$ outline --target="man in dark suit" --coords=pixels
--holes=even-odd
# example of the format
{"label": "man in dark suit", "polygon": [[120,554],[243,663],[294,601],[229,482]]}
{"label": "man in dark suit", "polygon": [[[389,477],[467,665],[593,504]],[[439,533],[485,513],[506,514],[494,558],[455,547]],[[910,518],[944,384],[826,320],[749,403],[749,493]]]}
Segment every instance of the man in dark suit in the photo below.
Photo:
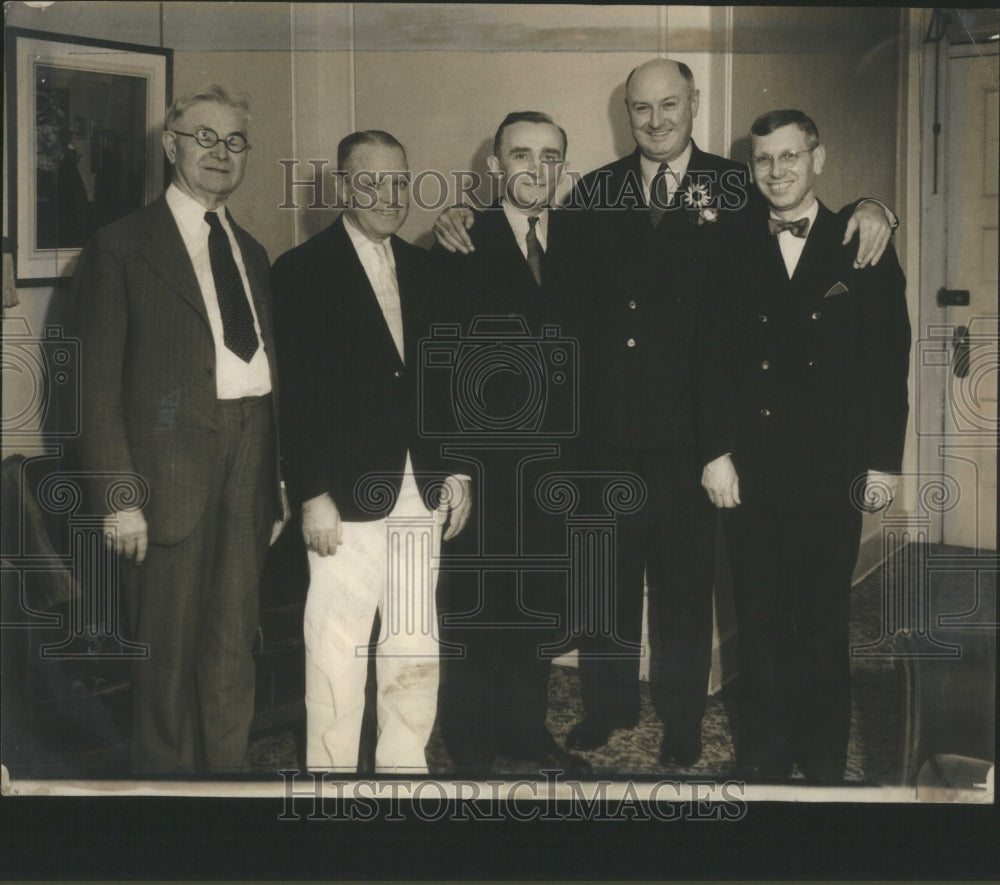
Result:
{"label": "man in dark suit", "polygon": [[[497,130],[488,164],[502,190],[503,198],[481,214],[472,232],[475,252],[458,256],[436,248],[452,294],[448,308],[436,312],[436,318],[459,324],[465,349],[457,358],[475,362],[492,352],[496,364],[477,367],[483,382],[477,399],[483,413],[468,433],[450,439],[453,450],[466,458],[479,483],[476,531],[468,530],[441,550],[445,558],[438,592],[442,662],[439,720],[442,735],[459,775],[487,777],[498,755],[579,776],[591,770],[588,762],[561,749],[545,725],[553,650],[567,637],[567,574],[558,567],[566,561],[565,521],[545,512],[536,502],[536,482],[548,472],[571,469],[577,432],[578,350],[581,286],[576,257],[578,216],[550,209],[563,172],[567,136],[545,113],[527,111],[508,114]],[[511,347],[540,356],[544,389],[539,390],[508,356]],[[540,421],[521,420],[534,394],[542,397]],[[490,568],[476,568],[482,557],[502,563]],[[556,365],[562,374],[554,376],[547,361],[567,357]]]}
{"label": "man in dark suit", "polygon": [[462,529],[470,506],[467,484],[450,475],[446,480],[437,450],[418,436],[418,343],[430,328],[430,301],[437,283],[428,254],[396,237],[409,208],[406,155],[401,144],[388,133],[372,130],[346,136],[337,148],[346,212],[327,229],[279,258],[272,269],[280,375],[288,393],[281,416],[282,451],[291,497],[302,506],[302,531],[308,550],[310,580],[305,613],[307,740],[307,766],[353,772],[357,768],[367,672],[367,646],[377,610],[382,618],[377,650],[379,736],[375,754],[376,770],[382,773],[426,774],[425,748],[435,717],[439,672],[434,600],[436,559],[444,521],[451,515],[444,537],[449,539]]}
{"label": "man in dark suit", "polygon": [[[254,695],[252,648],[257,627],[258,582],[268,544],[280,529],[281,514],[276,436],[276,389],[266,252],[231,218],[224,204],[241,183],[247,158],[248,106],[215,86],[174,102],[167,114],[162,141],[173,176],[165,195],[146,208],[98,231],[82,253],[73,289],[76,330],[82,342],[83,429],[80,442],[82,466],[93,475],[94,497],[109,509],[104,528],[117,551],[135,562],[124,565],[126,614],[132,639],[148,646],[148,656],[133,669],[132,767],[141,772],[231,771],[246,768]],[[144,500],[116,500],[113,481],[135,473],[149,490]]]}
{"label": "man in dark suit", "polygon": [[[739,238],[749,201],[744,172],[734,162],[700,151],[690,138],[700,98],[688,66],[659,58],[633,69],[626,82],[626,107],[637,148],[633,154],[590,173],[578,184],[568,204],[585,215],[587,232],[579,241],[579,259],[586,264],[594,295],[585,353],[584,427],[591,469],[633,473],[645,484],[645,503],[637,512],[618,518],[615,539],[616,568],[613,599],[587,599],[580,608],[599,613],[580,635],[580,670],[585,716],[566,740],[570,748],[593,749],[603,746],[616,728],[635,726],[639,713],[639,671],[644,575],[649,603],[650,680],[654,705],[666,728],[659,754],[661,764],[685,767],[696,763],[701,753],[701,727],[711,659],[713,562],[715,515],[708,501],[721,507],[731,500],[735,474],[722,456],[732,447],[726,330],[727,252]],[[859,207],[849,229],[864,225],[859,261],[875,260],[889,238],[889,225],[879,205]],[[460,249],[468,216],[449,224],[450,216],[440,219],[435,232],[444,245]]]}
{"label": "man in dark suit", "polygon": [[748,778],[787,778],[796,762],[810,781],[831,784],[843,778],[850,725],[849,611],[851,581],[861,533],[862,511],[889,505],[901,467],[908,410],[907,383],[910,334],[903,275],[891,245],[877,266],[858,270],[852,265],[853,245],[843,245],[844,223],[815,198],[815,183],[827,159],[814,122],[799,110],[780,110],[760,116],[751,127],[753,180],[770,210],[757,212],[734,260],[740,282],[733,295],[733,369],[737,422],[732,459],[738,478],[733,509],[727,511],[740,650],[738,758]]}

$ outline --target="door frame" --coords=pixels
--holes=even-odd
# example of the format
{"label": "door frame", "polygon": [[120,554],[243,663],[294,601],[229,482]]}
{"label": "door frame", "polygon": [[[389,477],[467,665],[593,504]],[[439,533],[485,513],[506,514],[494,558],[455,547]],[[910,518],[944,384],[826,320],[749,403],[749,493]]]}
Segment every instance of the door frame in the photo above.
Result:
{"label": "door frame", "polygon": [[[940,37],[940,45],[927,39],[933,35],[933,9],[906,9],[908,51],[901,53],[907,67],[901,78],[900,106],[908,112],[901,118],[898,193],[903,194],[903,244],[897,244],[904,253],[913,338],[910,385],[911,399],[910,453],[905,462],[902,501],[907,512],[924,524],[924,536],[931,544],[944,542],[943,507],[927,506],[937,490],[946,500],[950,494],[949,465],[942,452],[947,442],[945,427],[946,390],[950,373],[953,324],[948,321],[947,309],[937,305],[937,289],[948,284],[947,239],[947,177],[949,134],[947,130],[952,58],[974,54],[997,57],[997,46],[977,47],[950,44],[946,35]],[[935,121],[941,124],[936,156],[937,187],[935,191]]]}

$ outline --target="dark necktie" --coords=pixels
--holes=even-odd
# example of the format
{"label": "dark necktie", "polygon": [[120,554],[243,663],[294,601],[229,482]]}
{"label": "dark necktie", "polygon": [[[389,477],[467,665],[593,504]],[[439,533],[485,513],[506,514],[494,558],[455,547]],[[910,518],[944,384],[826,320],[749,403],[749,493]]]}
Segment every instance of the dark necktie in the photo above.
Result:
{"label": "dark necktie", "polygon": [[223,325],[224,345],[243,361],[249,363],[256,352],[259,344],[250,307],[239,271],[233,255],[230,242],[216,212],[205,212],[205,220],[211,226],[208,240],[211,266]]}
{"label": "dark necktie", "polygon": [[801,238],[806,238],[810,223],[810,218],[803,218],[790,222],[772,218],[769,218],[768,225],[770,234],[776,236],[786,230],[791,232],[794,237]]}
{"label": "dark necktie", "polygon": [[527,261],[538,286],[542,286],[541,268],[543,252],[537,237],[536,226],[539,220],[539,216],[532,216],[528,218],[529,229],[526,235],[527,257]]}
{"label": "dark necktie", "polygon": [[649,213],[652,225],[655,229],[661,220],[670,201],[669,189],[666,175],[673,175],[667,163],[661,163],[651,183]]}

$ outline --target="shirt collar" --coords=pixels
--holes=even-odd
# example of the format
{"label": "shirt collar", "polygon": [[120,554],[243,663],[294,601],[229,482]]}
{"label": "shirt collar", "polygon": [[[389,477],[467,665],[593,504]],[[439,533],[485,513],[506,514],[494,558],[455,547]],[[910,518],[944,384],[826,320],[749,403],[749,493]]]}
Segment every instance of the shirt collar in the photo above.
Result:
{"label": "shirt collar", "polygon": [[[506,200],[502,200],[501,206],[505,216],[519,242],[524,242],[530,227],[528,220],[529,216],[520,212]],[[536,226],[536,235],[543,250],[547,242],[547,226],[549,213],[549,209],[545,209],[537,216],[539,220]]]}
{"label": "shirt collar", "polygon": [[[682,153],[668,164],[670,169],[676,177],[678,187],[686,174],[692,153],[693,142],[689,140],[687,145]],[[652,181],[659,169],[660,163],[648,158],[640,152],[640,165],[642,178],[647,187],[651,185]]]}
{"label": "shirt collar", "polygon": [[[166,190],[165,197],[167,204],[173,215],[186,237],[191,237],[197,234],[206,223],[204,219],[205,213],[209,211],[192,197],[184,192],[176,184],[171,183]],[[224,227],[228,227],[227,213],[223,204],[216,210]]]}
{"label": "shirt collar", "polygon": [[360,254],[380,255],[383,251],[375,247],[385,245],[390,264],[395,268],[395,261],[389,236],[377,243],[364,234],[346,211],[342,216],[345,229],[355,249]]}

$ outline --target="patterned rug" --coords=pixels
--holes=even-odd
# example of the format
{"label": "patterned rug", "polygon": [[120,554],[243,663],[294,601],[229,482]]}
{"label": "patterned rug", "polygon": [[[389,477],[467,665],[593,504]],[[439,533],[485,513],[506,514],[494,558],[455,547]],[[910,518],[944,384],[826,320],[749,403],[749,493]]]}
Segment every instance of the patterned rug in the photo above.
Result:
{"label": "patterned rug", "polygon": [[[733,770],[734,757],[730,718],[738,685],[735,679],[708,700],[703,726],[703,755],[697,766],[689,769],[664,768],[656,763],[662,729],[652,706],[648,683],[641,684],[641,717],[636,729],[616,731],[604,748],[584,754],[593,766],[595,777],[650,779],[686,777],[722,777]],[[853,658],[852,663],[852,723],[846,778],[849,782],[888,786],[898,782],[900,765],[900,686],[893,660],[882,658]],[[550,680],[548,726],[558,741],[563,743],[569,730],[583,715],[578,673],[574,668],[555,666]],[[854,586],[852,597],[852,646],[874,642],[881,636],[882,568]],[[294,730],[286,728],[258,736],[250,746],[253,766],[261,772],[302,768]],[[452,765],[436,728],[426,749],[431,776],[446,777]],[[498,759],[494,774],[505,777],[530,774],[530,767],[514,759]]]}

